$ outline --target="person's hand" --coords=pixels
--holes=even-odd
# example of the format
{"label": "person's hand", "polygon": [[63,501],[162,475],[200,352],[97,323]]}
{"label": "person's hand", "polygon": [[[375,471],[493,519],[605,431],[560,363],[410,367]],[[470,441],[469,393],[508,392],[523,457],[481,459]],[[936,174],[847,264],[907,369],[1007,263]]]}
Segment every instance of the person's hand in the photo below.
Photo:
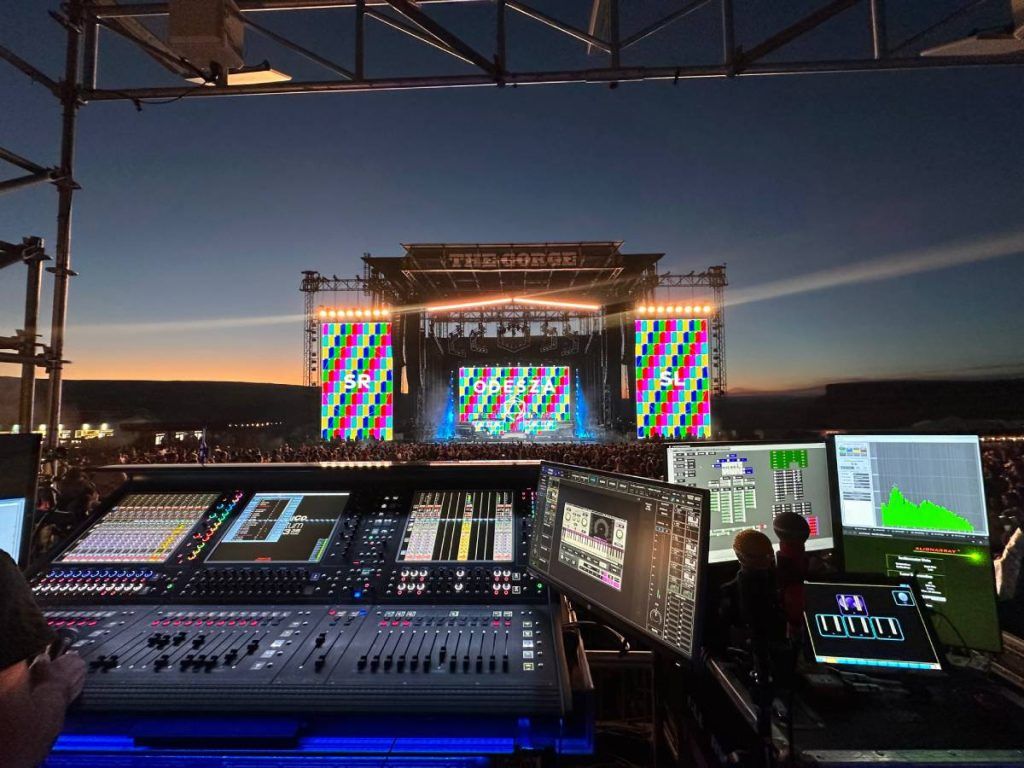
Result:
{"label": "person's hand", "polygon": [[48,655],[44,654],[37,658],[31,667],[33,688],[47,687],[52,688],[60,692],[66,704],[72,702],[81,692],[85,681],[86,665],[84,661],[77,653],[69,652],[51,660]]}

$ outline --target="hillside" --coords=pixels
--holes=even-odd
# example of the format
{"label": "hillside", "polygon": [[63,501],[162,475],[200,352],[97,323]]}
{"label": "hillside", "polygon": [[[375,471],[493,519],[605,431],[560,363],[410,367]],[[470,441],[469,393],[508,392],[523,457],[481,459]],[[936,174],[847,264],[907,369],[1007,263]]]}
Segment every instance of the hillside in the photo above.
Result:
{"label": "hillside", "polygon": [[[63,423],[70,426],[85,423],[149,422],[205,425],[221,425],[259,421],[280,422],[290,425],[314,424],[318,417],[318,393],[316,389],[293,385],[222,382],[97,380],[68,380],[64,386]],[[0,377],[0,426],[16,422],[19,381],[13,377]],[[36,422],[42,421],[48,389],[46,381],[39,381],[36,390]]]}

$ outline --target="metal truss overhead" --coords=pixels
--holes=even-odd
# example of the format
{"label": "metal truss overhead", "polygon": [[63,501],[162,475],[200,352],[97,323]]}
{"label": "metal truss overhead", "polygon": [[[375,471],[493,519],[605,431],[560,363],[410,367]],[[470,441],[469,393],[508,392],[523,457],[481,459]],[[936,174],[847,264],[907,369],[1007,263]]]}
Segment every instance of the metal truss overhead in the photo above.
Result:
{"label": "metal truss overhead", "polygon": [[[248,28],[329,71],[332,78],[243,85],[163,85],[123,88],[96,85],[97,59],[87,60],[81,97],[87,101],[209,97],[243,95],[360,91],[579,82],[611,84],[639,81],[856,71],[1023,64],[1022,54],[931,56],[931,48],[991,19],[992,0],[971,0],[945,16],[930,3],[902,4],[889,13],[884,0],[834,0],[785,4],[798,11],[780,15],[775,1],[736,3],[732,0],[697,0],[629,5],[618,0],[564,0],[557,2],[510,0],[237,0],[238,10]],[[100,27],[130,40],[176,75],[201,71],[202,67],[181,58],[158,39],[146,23],[169,13],[166,2],[119,3],[114,0],[85,0],[83,33],[93,41]],[[513,16],[559,34],[568,48],[575,45],[583,55],[577,64],[552,69],[539,61],[540,51],[529,52],[523,67],[512,67],[507,52],[513,39],[508,23]],[[417,66],[417,70],[401,76],[372,74],[374,66],[396,57],[395,45],[373,58],[367,40],[368,20],[404,34],[415,45],[425,45],[448,55],[448,61],[437,56],[437,67]],[[320,25],[330,12],[336,25],[352,24],[351,44],[318,52],[269,28],[280,13],[314,12]],[[794,44],[837,17],[845,19],[851,40],[832,56],[806,58],[793,51]],[[650,42],[695,19],[701,22],[698,38],[711,31],[720,41],[716,60],[710,60],[697,45],[673,45],[668,63],[662,50],[652,53]],[[889,20],[898,14],[902,29],[911,29],[898,42],[888,40]],[[754,41],[739,40],[738,31],[754,29],[758,36]],[[765,23],[765,16],[786,18],[782,26]],[[515,42],[522,40],[524,30],[517,27]],[[215,81],[214,73],[205,73],[209,84]],[[1007,27],[1013,31],[1007,7]],[[95,44],[86,53],[95,56]]]}

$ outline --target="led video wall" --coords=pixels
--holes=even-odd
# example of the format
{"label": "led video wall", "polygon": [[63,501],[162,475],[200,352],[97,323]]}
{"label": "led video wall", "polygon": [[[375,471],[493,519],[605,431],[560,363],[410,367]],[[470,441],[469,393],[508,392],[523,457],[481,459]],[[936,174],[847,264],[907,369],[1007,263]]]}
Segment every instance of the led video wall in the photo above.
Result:
{"label": "led video wall", "polygon": [[571,376],[569,366],[516,366],[512,367],[464,367],[459,369],[459,391],[458,422],[472,424],[475,430],[495,437],[513,431],[533,435],[552,431],[571,422]]}
{"label": "led video wall", "polygon": [[340,322],[321,324],[320,347],[322,396],[321,433],[324,440],[391,440],[393,436],[393,368],[391,322]]}
{"label": "led video wall", "polygon": [[658,319],[636,319],[635,324],[635,341],[637,437],[642,438],[656,437],[669,439],[708,438],[711,432],[709,326],[707,318]]}

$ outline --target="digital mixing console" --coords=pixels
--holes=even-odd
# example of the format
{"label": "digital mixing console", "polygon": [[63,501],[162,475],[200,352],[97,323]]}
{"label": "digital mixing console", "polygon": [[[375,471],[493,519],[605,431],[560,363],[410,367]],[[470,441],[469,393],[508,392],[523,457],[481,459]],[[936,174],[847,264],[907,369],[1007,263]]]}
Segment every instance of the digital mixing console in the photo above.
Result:
{"label": "digital mixing console", "polygon": [[324,712],[339,713],[421,712],[548,717],[559,723],[572,708],[570,665],[563,648],[560,607],[525,567],[534,512],[537,465],[407,465],[399,467],[251,466],[128,468],[129,483],[50,561],[32,573],[30,583],[51,625],[71,636],[71,647],[87,661],[87,683],[74,712],[160,713],[186,710],[225,713]]}

